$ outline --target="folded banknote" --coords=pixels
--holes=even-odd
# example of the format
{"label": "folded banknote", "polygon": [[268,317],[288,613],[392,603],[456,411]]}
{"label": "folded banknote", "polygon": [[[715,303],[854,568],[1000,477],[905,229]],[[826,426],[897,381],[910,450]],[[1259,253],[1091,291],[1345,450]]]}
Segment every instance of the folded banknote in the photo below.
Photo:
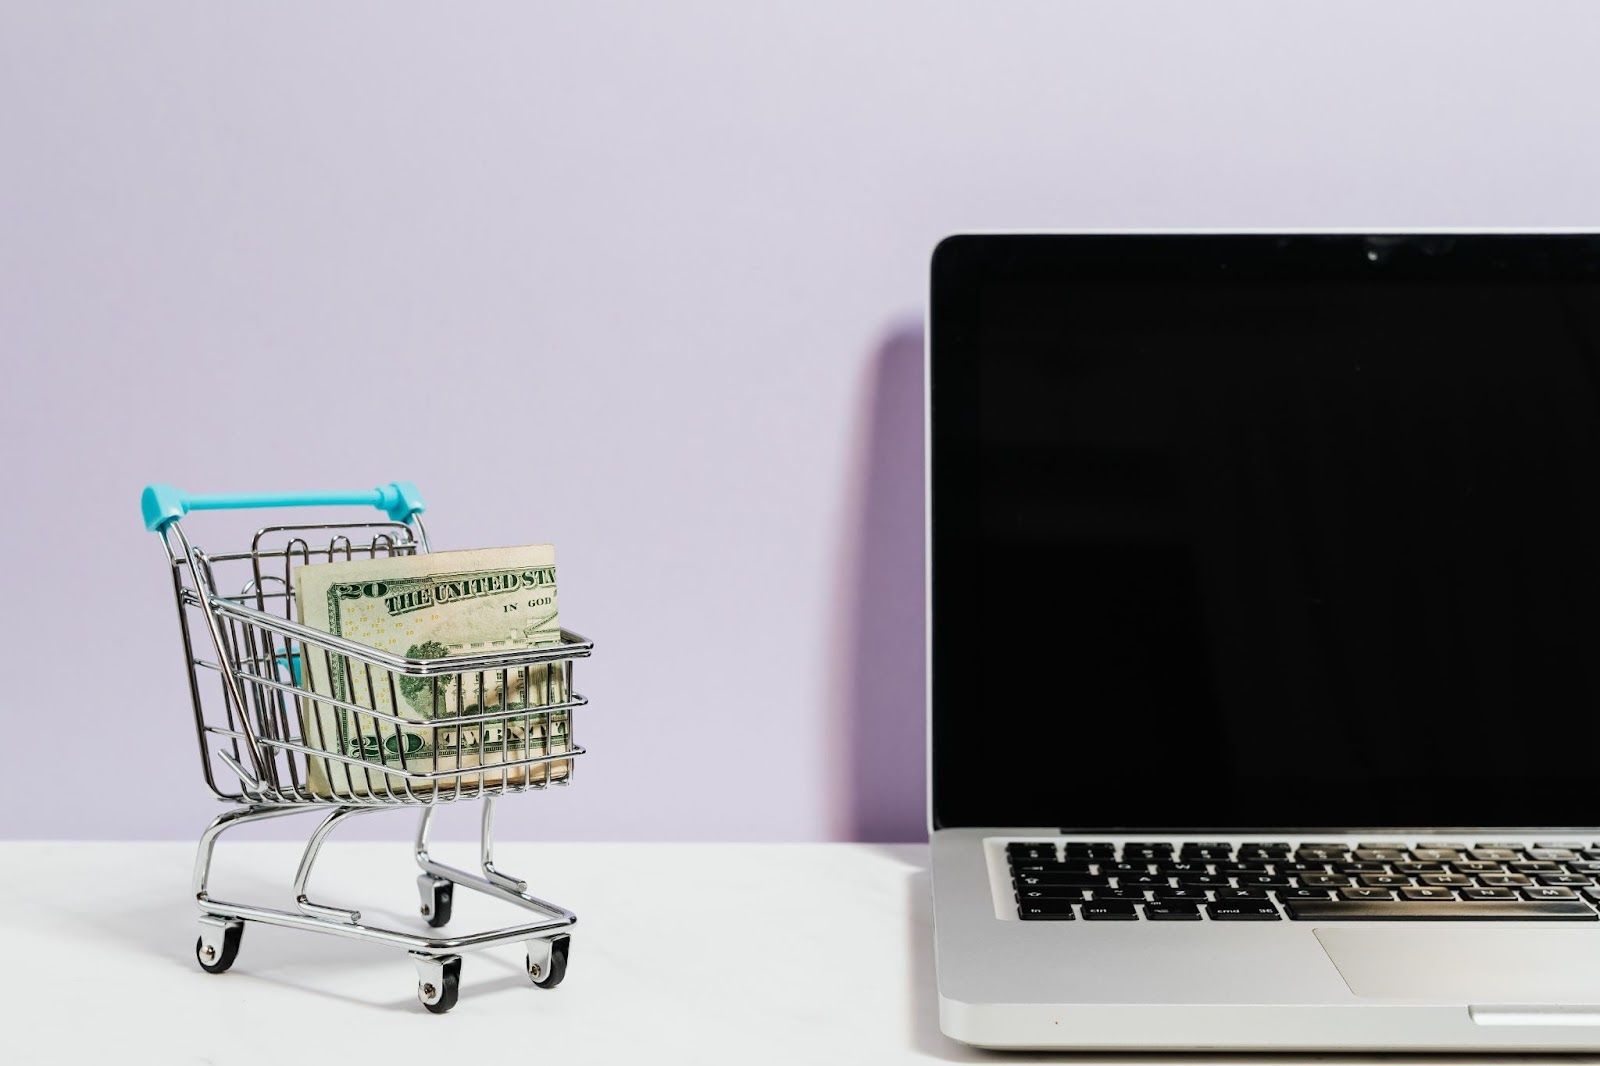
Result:
{"label": "folded banknote", "polygon": [[[528,764],[526,760],[570,751],[568,711],[540,711],[568,700],[566,671],[560,664],[519,666],[426,678],[406,676],[313,646],[301,648],[300,683],[311,695],[298,701],[305,745],[369,765],[309,756],[307,786],[318,797],[407,795],[440,788],[514,786],[560,779],[570,771],[570,759]],[[533,648],[559,642],[555,552],[549,544],[307,564],[295,574],[296,609],[302,625],[419,661]],[[425,780],[408,779],[400,772],[449,775]],[[485,716],[490,720],[451,725],[453,718]],[[370,710],[404,719],[403,725],[361,711]]]}

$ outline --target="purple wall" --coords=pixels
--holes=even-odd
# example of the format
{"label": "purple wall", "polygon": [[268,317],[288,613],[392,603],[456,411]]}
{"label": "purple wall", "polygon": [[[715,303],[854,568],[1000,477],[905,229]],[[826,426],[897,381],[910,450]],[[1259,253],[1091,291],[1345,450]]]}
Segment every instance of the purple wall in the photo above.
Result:
{"label": "purple wall", "polygon": [[[365,486],[405,476],[425,490],[436,543],[450,548],[548,539],[559,545],[565,619],[600,642],[580,685],[594,702],[580,735],[593,751],[572,789],[504,805],[507,834],[577,839],[908,839],[922,832],[920,320],[928,252],[945,232],[970,228],[1600,224],[1600,6],[1578,3],[1242,3],[700,2],[220,5],[194,2],[0,4],[0,429],[6,447],[4,752],[5,836],[192,837],[213,811],[199,787],[159,546],[136,522],[136,489],[153,478],[200,490]],[[234,522],[193,523],[202,545],[226,545]],[[394,818],[355,824],[353,835],[406,831]],[[690,639],[717,646],[717,657],[685,655]]]}

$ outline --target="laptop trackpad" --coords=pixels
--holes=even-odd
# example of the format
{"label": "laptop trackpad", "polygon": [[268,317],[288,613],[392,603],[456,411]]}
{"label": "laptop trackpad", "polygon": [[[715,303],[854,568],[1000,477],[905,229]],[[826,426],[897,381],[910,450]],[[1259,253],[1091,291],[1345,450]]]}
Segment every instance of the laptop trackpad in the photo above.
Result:
{"label": "laptop trackpad", "polygon": [[1354,995],[1404,999],[1444,999],[1472,1003],[1555,1003],[1600,1005],[1600,930],[1506,928],[1488,929],[1451,925],[1433,929],[1379,930],[1325,927],[1314,930],[1317,938]]}

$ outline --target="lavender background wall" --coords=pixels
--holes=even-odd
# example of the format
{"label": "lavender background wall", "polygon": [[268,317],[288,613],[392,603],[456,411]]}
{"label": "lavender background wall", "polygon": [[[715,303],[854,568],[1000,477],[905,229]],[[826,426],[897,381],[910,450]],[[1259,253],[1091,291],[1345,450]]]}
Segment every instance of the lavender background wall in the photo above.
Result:
{"label": "lavender background wall", "polygon": [[[581,684],[594,702],[582,736],[593,752],[573,789],[504,805],[505,833],[557,839],[909,839],[922,833],[920,323],[928,252],[942,234],[968,228],[1376,226],[1600,224],[1600,5],[1575,3],[1407,3],[735,2],[124,4],[3,1],[0,5],[0,425],[4,446],[3,762],[5,836],[191,837],[213,810],[199,787],[160,550],[136,521],[136,489],[153,478],[200,490],[363,486],[410,477],[426,492],[436,543],[458,547],[548,539],[559,544],[565,618],[600,642]],[[355,824],[352,835],[406,832],[392,817]],[[717,658],[685,655],[690,638],[720,646]]]}

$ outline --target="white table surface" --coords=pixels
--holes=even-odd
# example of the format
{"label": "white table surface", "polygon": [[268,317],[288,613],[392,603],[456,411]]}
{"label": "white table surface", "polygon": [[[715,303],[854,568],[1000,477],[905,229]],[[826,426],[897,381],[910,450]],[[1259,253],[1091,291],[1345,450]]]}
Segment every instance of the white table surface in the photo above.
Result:
{"label": "white table surface", "polygon": [[[466,954],[459,1002],[447,1016],[429,1015],[416,1001],[413,965],[400,950],[251,923],[232,971],[208,976],[194,963],[195,915],[188,884],[193,847],[182,843],[4,843],[6,941],[10,959],[0,986],[4,1057],[12,1062],[417,1063],[452,1060],[576,1063],[885,1063],[931,1061],[1040,1061],[1040,1057],[983,1053],[948,1040],[938,1031],[925,846],[848,845],[502,844],[496,865],[530,881],[530,890],[579,913],[567,981],[555,991],[531,987],[518,946]],[[359,907],[367,921],[421,926],[408,847],[401,843],[340,843],[328,845],[310,886],[313,900]],[[288,843],[225,840],[219,848],[212,892],[221,898],[286,906],[300,848]],[[482,927],[525,913],[458,889],[451,931]],[[444,861],[471,865],[472,844],[438,843],[433,852]]]}

